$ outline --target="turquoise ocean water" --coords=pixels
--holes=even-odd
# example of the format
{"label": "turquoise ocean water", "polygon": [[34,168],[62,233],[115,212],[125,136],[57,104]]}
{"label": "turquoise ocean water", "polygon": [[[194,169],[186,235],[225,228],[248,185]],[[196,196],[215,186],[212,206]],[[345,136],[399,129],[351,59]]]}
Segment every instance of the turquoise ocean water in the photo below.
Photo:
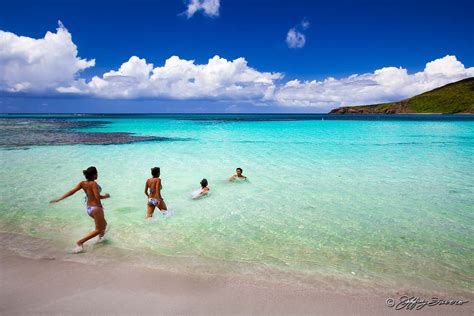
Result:
{"label": "turquoise ocean water", "polygon": [[[92,228],[92,222],[84,210],[84,197],[82,192],[56,205],[49,205],[47,201],[59,196],[83,179],[82,170],[93,164],[99,169],[99,183],[113,198],[104,201],[107,219],[111,225],[108,243],[100,248],[88,247],[83,257],[90,261],[131,259],[134,255],[149,266],[214,273],[239,270],[254,276],[273,270],[307,279],[320,277],[387,286],[403,286],[434,290],[473,291],[474,257],[474,121],[396,119],[353,120],[303,119],[286,116],[261,116],[138,115],[134,116],[67,117],[67,119],[110,122],[106,127],[81,129],[76,132],[130,132],[139,135],[170,137],[178,140],[111,145],[67,145],[1,149],[0,230],[53,241],[64,250]],[[145,224],[146,195],[142,192],[152,166],[161,166],[164,197],[174,216]],[[197,189],[202,178],[209,179],[210,197],[192,201],[191,192]],[[232,175],[236,167],[242,167],[250,181],[246,183],[229,183],[225,179]]]}

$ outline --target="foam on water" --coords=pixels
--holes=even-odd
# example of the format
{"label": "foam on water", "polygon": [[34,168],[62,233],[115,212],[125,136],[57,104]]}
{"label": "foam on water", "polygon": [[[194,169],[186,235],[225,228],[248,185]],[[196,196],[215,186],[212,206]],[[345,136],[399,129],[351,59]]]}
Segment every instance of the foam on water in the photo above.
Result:
{"label": "foam on water", "polygon": [[[47,201],[64,193],[82,179],[81,170],[93,164],[99,169],[99,183],[112,197],[104,202],[107,221],[113,225],[106,244],[98,248],[87,246],[81,258],[98,261],[127,253],[145,257],[191,258],[179,269],[193,269],[193,262],[217,263],[215,269],[224,262],[251,267],[258,274],[262,266],[307,275],[320,274],[364,282],[411,285],[424,288],[472,291],[474,224],[474,123],[468,122],[357,121],[283,121],[221,122],[217,124],[203,124],[199,121],[167,119],[123,119],[108,119],[113,123],[99,129],[91,128],[90,132],[132,132],[138,135],[193,139],[186,142],[139,143],[122,145],[94,146],[77,145],[32,147],[28,150],[3,150],[0,171],[0,230],[47,239],[69,246],[93,228],[93,221],[85,214],[82,192],[51,207]],[[149,225],[144,219],[146,212],[146,199],[143,189],[152,166],[161,166],[164,199],[171,209],[178,210],[172,217],[165,218],[156,211],[157,223]],[[204,176],[212,185],[212,197],[192,201],[188,196]],[[240,166],[251,181],[242,183],[226,181]],[[150,261],[159,266],[167,263]]]}

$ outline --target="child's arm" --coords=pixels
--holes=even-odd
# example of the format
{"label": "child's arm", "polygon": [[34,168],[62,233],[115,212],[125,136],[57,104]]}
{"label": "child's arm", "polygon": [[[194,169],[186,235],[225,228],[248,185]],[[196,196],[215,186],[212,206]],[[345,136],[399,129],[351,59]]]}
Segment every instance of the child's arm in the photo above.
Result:
{"label": "child's arm", "polygon": [[81,182],[79,182],[74,188],[64,194],[64,195],[57,199],[51,200],[50,203],[56,203],[68,197],[73,195],[74,194],[82,188],[81,184],[83,183]]}
{"label": "child's arm", "polygon": [[159,179],[156,182],[155,188],[155,192],[159,193],[158,194],[158,198],[161,200],[163,200],[162,196],[161,195],[161,188],[160,190],[161,184],[161,179],[157,178]]}
{"label": "child's arm", "polygon": [[148,181],[146,181],[145,189],[144,192],[147,197],[149,197],[148,189],[149,185],[148,187]]}
{"label": "child's arm", "polygon": [[94,196],[97,200],[106,199],[110,197],[110,194],[106,193],[105,195],[101,195],[98,188],[98,184],[94,182],[92,185],[92,192]]}

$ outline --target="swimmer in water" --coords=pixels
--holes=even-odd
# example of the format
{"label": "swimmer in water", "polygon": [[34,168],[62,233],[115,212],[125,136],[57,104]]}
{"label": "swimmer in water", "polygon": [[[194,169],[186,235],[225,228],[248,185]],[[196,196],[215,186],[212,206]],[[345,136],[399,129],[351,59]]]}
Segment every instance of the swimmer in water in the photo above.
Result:
{"label": "swimmer in water", "polygon": [[89,216],[94,219],[95,225],[95,229],[89,233],[83,238],[76,242],[76,246],[72,251],[72,253],[79,253],[83,251],[83,244],[96,236],[99,236],[99,241],[102,241],[106,231],[107,223],[105,219],[103,207],[101,203],[102,199],[110,198],[110,194],[101,195],[101,187],[97,184],[98,172],[95,167],[92,166],[82,171],[87,181],[81,181],[72,189],[59,198],[50,201],[50,203],[56,203],[74,194],[81,189],[85,192],[87,205],[86,207],[86,211]]}
{"label": "swimmer in water", "polygon": [[160,167],[155,167],[151,169],[152,178],[147,179],[144,193],[148,197],[146,218],[148,219],[152,217],[156,206],[164,215],[166,213],[167,207],[161,195],[161,191],[162,187],[160,176]]}
{"label": "swimmer in water", "polygon": [[247,180],[247,177],[242,174],[243,171],[242,168],[236,168],[236,174],[235,174],[228,179],[228,180],[232,182],[232,181],[239,180]]}
{"label": "swimmer in water", "polygon": [[201,187],[200,189],[193,193],[193,199],[196,199],[205,196],[207,196],[209,192],[210,188],[208,188],[208,183],[207,179],[202,179],[200,183]]}

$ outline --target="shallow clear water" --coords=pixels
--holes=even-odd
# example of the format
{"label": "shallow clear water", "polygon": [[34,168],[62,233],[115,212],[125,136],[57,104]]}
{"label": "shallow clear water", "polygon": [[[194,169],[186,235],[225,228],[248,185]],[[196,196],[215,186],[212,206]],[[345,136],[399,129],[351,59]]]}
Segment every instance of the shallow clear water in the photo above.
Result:
{"label": "shallow clear water", "polygon": [[[111,225],[109,249],[128,249],[145,256],[155,254],[176,257],[202,258],[212,263],[233,262],[317,275],[325,275],[391,284],[411,285],[426,288],[472,291],[474,270],[474,121],[344,120],[248,121],[204,120],[186,120],[167,115],[148,117],[139,116],[95,118],[80,117],[84,120],[105,120],[112,123],[105,127],[77,131],[130,132],[141,135],[191,139],[186,141],[148,142],[117,145],[84,145],[42,146],[1,151],[0,218],[2,231],[55,240],[71,245],[93,226],[85,212],[82,192],[51,207],[47,201],[64,193],[82,179],[82,170],[93,164],[99,169],[99,183],[113,198],[104,201],[107,219]],[[176,215],[150,224],[145,223],[146,196],[142,192],[152,166],[161,166],[164,198]],[[193,201],[190,196],[204,176],[209,180],[210,197]],[[230,183],[226,181],[236,167],[242,167],[250,181],[246,183]],[[101,249],[93,251],[100,258]]]}

